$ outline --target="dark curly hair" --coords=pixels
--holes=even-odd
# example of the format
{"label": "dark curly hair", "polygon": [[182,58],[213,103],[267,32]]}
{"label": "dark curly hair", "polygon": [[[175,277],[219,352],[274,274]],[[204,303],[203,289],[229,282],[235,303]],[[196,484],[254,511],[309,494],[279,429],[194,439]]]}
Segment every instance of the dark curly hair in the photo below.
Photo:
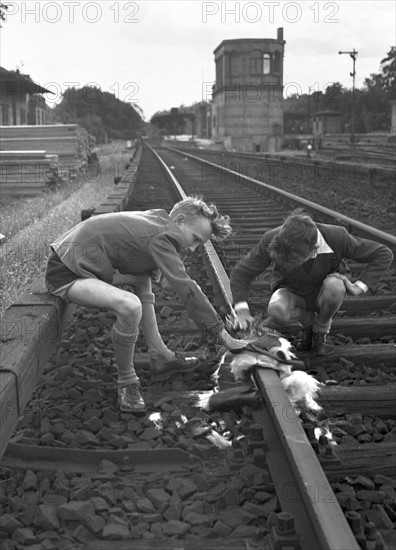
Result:
{"label": "dark curly hair", "polygon": [[282,226],[280,231],[272,240],[269,245],[269,253],[272,260],[277,264],[283,266],[287,266],[298,265],[304,262],[315,247],[317,239],[317,228],[315,223],[309,215],[305,213],[303,209],[300,208],[295,210],[287,217]]}

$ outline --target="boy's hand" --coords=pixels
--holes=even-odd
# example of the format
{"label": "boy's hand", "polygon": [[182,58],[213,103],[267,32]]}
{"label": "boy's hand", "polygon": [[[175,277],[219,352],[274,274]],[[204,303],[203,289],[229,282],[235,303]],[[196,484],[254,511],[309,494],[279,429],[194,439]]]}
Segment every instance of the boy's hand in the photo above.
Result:
{"label": "boy's hand", "polygon": [[248,329],[250,325],[253,321],[253,317],[251,315],[248,305],[244,302],[236,305],[233,312],[234,317],[233,322],[233,329],[235,330],[239,329],[244,330]]}
{"label": "boy's hand", "polygon": [[357,296],[364,293],[364,291],[361,286],[351,282],[346,276],[340,273],[336,272],[331,274],[327,276],[330,277],[335,277],[341,279],[344,283],[347,293],[351,295]]}

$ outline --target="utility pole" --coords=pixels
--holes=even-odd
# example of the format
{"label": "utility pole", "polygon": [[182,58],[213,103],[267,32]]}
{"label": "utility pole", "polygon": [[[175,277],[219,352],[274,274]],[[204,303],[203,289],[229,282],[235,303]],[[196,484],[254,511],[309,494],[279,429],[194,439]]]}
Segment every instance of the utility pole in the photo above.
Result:
{"label": "utility pole", "polygon": [[338,51],[339,55],[344,54],[349,54],[353,61],[353,70],[350,74],[350,77],[351,75],[353,80],[352,97],[352,110],[351,131],[351,136],[350,140],[352,144],[355,142],[354,128],[355,114],[355,80],[356,72],[355,68],[356,60],[358,53],[359,52],[354,49],[351,51]]}

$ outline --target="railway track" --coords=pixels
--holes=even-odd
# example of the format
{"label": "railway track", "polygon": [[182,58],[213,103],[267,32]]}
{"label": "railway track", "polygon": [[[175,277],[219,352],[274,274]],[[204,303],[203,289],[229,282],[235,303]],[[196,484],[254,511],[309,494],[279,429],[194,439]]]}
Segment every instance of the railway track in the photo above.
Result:
{"label": "railway track", "polygon": [[[206,405],[213,389],[212,377],[216,350],[210,350],[205,366],[189,378],[176,377],[167,383],[151,385],[143,340],[138,347],[137,364],[151,414],[143,422],[118,412],[115,403],[114,360],[107,335],[113,319],[106,313],[78,308],[65,326],[58,351],[51,359],[33,401],[28,406],[1,464],[1,498],[4,516],[0,528],[7,537],[4,548],[21,548],[31,544],[41,548],[142,549],[205,548],[268,548],[337,549],[378,548],[391,529],[379,522],[373,527],[364,514],[372,509],[373,502],[363,498],[361,484],[370,487],[378,515],[383,511],[392,523],[391,488],[396,484],[391,472],[395,450],[391,440],[394,379],[391,366],[395,358],[391,327],[394,281],[393,272],[377,297],[348,301],[344,326],[336,326],[339,344],[330,366],[319,358],[305,357],[307,367],[324,380],[348,369],[350,377],[341,382],[342,396],[335,385],[326,386],[321,403],[334,415],[334,427],[341,409],[352,417],[342,427],[356,426],[361,414],[371,415],[374,424],[380,422],[387,451],[380,440],[368,459],[357,461],[348,445],[340,444],[338,454],[322,437],[311,445],[312,425],[302,426],[273,372],[263,372],[255,377],[266,405],[221,413],[208,411]],[[204,252],[206,272],[199,257],[187,260],[188,268],[221,311],[226,311],[230,300],[227,272],[265,228],[278,223],[292,200],[285,195],[275,200],[249,182],[249,194],[241,182],[224,185],[216,172],[204,179],[202,165],[188,156],[163,150],[159,151],[187,194],[199,193],[231,216],[235,230],[233,240],[217,248],[224,265],[218,263],[211,243]],[[145,149],[130,201],[131,209],[170,208],[179,196],[168,189],[165,168],[159,169],[151,153]],[[171,344],[191,352],[204,351],[197,329],[187,320],[170,289],[156,288],[160,330]],[[265,277],[256,284],[253,310],[262,311],[270,291]],[[374,368],[372,384],[349,386],[357,371],[367,371]],[[344,486],[346,476],[352,477],[358,490],[353,497]],[[359,316],[378,310],[379,304],[384,315],[363,320]],[[379,406],[377,398],[370,401],[370,387],[383,398],[384,407]],[[345,490],[354,506],[344,505],[345,517],[337,501],[346,504]],[[371,342],[373,322],[378,320],[375,341]],[[378,375],[386,385],[373,385]],[[322,211],[318,214],[328,220],[329,213]],[[367,533],[361,530],[364,515]],[[359,345],[350,344],[358,335]]]}
{"label": "railway track", "polygon": [[328,150],[324,150],[323,153],[331,155],[336,160],[352,160],[355,162],[362,162],[379,167],[386,167],[390,169],[395,169],[395,148],[391,146],[385,150],[379,150],[377,149],[362,146],[357,148],[344,150],[335,148]]}
{"label": "railway track", "polygon": [[[321,159],[313,159],[301,156],[285,155],[272,155],[230,152],[198,149],[193,151],[186,150],[194,155],[215,164],[217,168],[208,166],[203,170],[202,177],[219,176],[220,181],[228,184],[236,181],[240,176],[230,174],[228,170],[247,176],[313,201],[323,205],[349,217],[390,233],[395,234],[395,219],[392,213],[395,195],[393,182],[396,176],[395,170],[390,168],[370,166],[363,163],[352,163]],[[327,191],[323,197],[323,190]]]}

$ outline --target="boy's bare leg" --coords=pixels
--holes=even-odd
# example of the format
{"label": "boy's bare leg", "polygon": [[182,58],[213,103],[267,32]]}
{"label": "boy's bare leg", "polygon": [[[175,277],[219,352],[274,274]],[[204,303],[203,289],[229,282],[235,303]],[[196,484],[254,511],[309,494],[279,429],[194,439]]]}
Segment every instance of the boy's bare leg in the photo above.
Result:
{"label": "boy's bare leg", "polygon": [[149,354],[152,356],[158,354],[168,361],[174,359],[175,355],[165,344],[159,332],[157,322],[155,311],[155,296],[152,290],[152,285],[150,276],[146,275],[133,276],[129,275],[124,275],[117,273],[112,282],[114,284],[127,284],[133,287],[141,302],[142,310],[141,325],[147,345]]}
{"label": "boy's bare leg", "polygon": [[77,279],[68,292],[68,299],[72,302],[88,307],[95,307],[113,311],[116,315],[117,319],[111,330],[111,336],[114,347],[118,371],[118,395],[121,409],[130,412],[142,412],[145,407],[143,399],[137,387],[139,380],[133,365],[133,358],[135,346],[139,332],[139,325],[142,313],[142,308],[139,298],[133,294],[117,288],[102,281],[93,279]]}
{"label": "boy's bare leg", "polygon": [[193,369],[199,364],[199,360],[195,357],[181,357],[172,351],[165,345],[159,332],[154,307],[155,297],[152,291],[152,286],[151,279],[148,275],[133,276],[117,274],[113,280],[113,284],[128,284],[132,286],[140,299],[142,307],[142,315],[141,324],[148,348],[150,356],[151,377],[153,381],[159,381],[168,379],[173,374],[185,373]]}
{"label": "boy's bare leg", "polygon": [[314,313],[307,310],[307,305],[304,299],[284,288],[280,288],[273,293],[268,304],[268,315],[279,325],[284,326],[299,322],[304,327],[311,327],[314,317]]}
{"label": "boy's bare leg", "polygon": [[317,299],[317,313],[313,328],[314,332],[320,332],[329,333],[331,327],[332,319],[341,306],[345,297],[346,291],[344,282],[340,278],[330,276],[325,279]]}
{"label": "boy's bare leg", "polygon": [[272,295],[268,306],[268,313],[279,324],[285,326],[290,324],[299,323],[300,329],[295,344],[296,349],[301,351],[311,349],[312,343],[312,327],[315,317],[315,312],[307,310],[307,304],[303,298],[281,287]]}
{"label": "boy's bare leg", "polygon": [[339,309],[344,299],[346,293],[346,289],[343,280],[336,277],[329,276],[324,281],[317,299],[317,314],[313,326],[313,343],[312,348],[315,354],[323,356],[331,354],[333,350],[333,346],[329,337],[329,334],[333,318]]}

